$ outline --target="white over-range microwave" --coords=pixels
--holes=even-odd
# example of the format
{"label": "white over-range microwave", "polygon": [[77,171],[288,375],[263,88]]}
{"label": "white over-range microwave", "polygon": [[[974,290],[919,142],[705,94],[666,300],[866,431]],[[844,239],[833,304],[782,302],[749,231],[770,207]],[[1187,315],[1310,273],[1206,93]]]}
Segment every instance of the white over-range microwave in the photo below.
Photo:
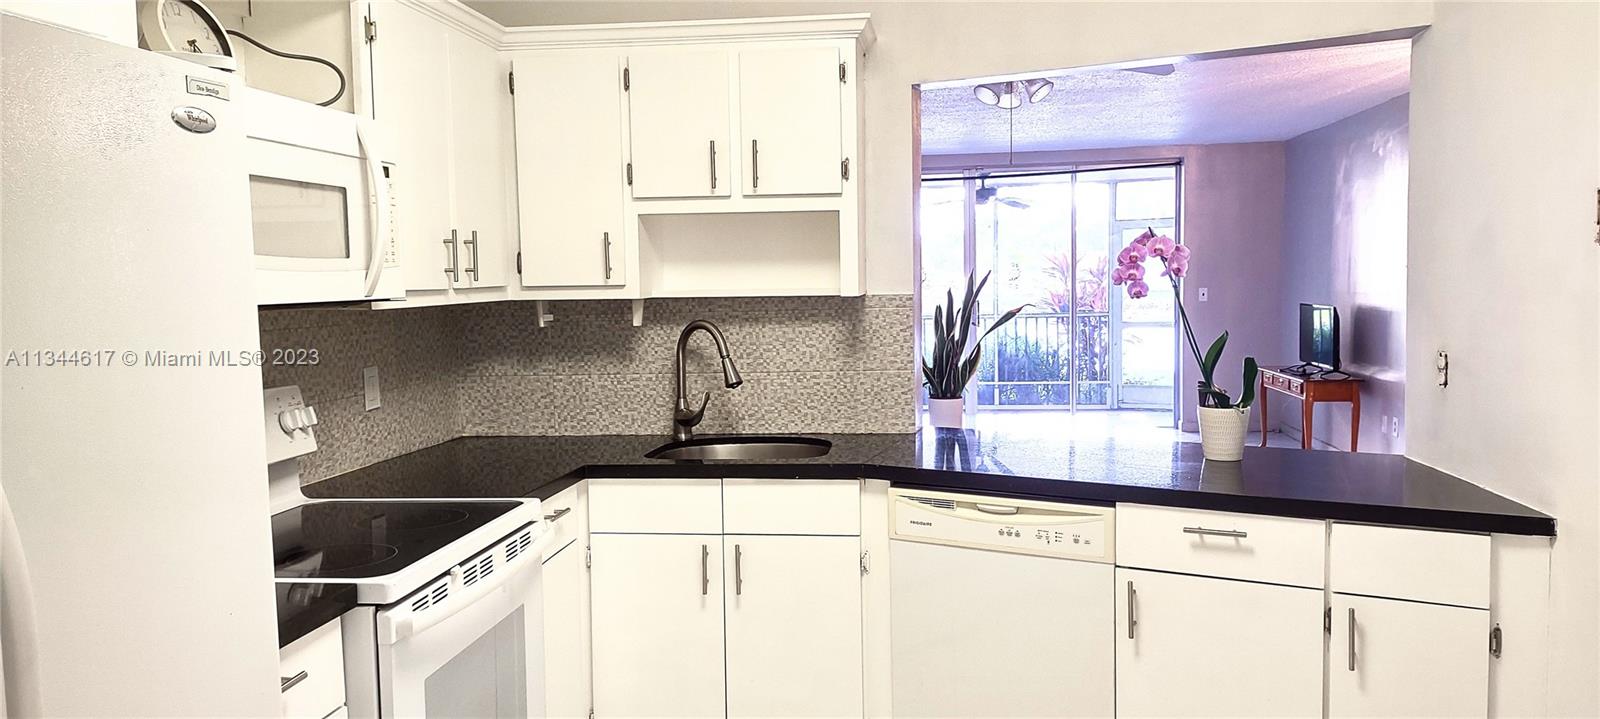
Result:
{"label": "white over-range microwave", "polygon": [[355,115],[246,87],[239,100],[245,105],[247,156],[258,305],[367,301],[404,298],[404,288],[395,235],[395,166],[384,161],[371,128]]}

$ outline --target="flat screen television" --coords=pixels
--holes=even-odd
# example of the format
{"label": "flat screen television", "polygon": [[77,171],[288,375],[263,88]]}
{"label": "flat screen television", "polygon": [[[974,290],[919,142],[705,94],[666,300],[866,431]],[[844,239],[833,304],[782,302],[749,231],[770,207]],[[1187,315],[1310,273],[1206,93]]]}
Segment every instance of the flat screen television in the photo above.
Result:
{"label": "flat screen television", "polygon": [[1340,342],[1340,325],[1336,308],[1330,305],[1299,303],[1299,358],[1301,362],[1330,370],[1338,370],[1340,366],[1339,348]]}

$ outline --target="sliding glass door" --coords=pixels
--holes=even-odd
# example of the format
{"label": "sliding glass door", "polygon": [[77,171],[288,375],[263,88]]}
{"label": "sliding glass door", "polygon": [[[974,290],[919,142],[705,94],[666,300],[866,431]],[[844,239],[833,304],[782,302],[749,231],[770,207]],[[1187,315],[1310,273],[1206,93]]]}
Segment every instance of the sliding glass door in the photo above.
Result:
{"label": "sliding glass door", "polygon": [[[924,178],[921,197],[922,298],[925,336],[930,332],[933,307],[945,304],[947,294],[960,298],[968,272],[991,276],[980,298],[981,323],[986,327],[1002,311],[1025,304],[1022,314],[986,340],[975,389],[979,409],[1171,409],[1176,355],[1173,326],[1175,310],[1169,286],[1153,280],[1151,297],[1125,302],[1125,293],[1110,284],[1109,272],[1115,253],[1146,227],[1176,237],[1177,169],[1175,165],[1138,168],[1016,173],[980,178],[976,172]],[[1159,279],[1159,264],[1149,277]]]}

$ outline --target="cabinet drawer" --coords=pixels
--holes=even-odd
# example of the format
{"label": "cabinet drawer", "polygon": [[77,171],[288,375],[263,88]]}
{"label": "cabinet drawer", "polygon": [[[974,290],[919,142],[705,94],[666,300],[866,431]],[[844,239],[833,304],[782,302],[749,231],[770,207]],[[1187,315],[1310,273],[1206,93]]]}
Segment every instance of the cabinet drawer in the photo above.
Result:
{"label": "cabinet drawer", "polygon": [[280,651],[280,672],[283,688],[281,696],[283,716],[292,719],[322,719],[345,704],[344,670],[342,652],[342,637],[339,619],[328,623],[284,647]]}
{"label": "cabinet drawer", "polygon": [[1316,588],[1324,587],[1326,528],[1324,521],[1122,504],[1116,508],[1117,565]]}
{"label": "cabinet drawer", "polygon": [[725,510],[725,531],[731,534],[859,535],[860,531],[860,483],[856,480],[734,479],[725,479],[723,483],[723,499]]}
{"label": "cabinet drawer", "polygon": [[722,496],[720,479],[589,479],[588,486],[589,527],[591,533],[721,534],[722,530]]}
{"label": "cabinet drawer", "polygon": [[587,518],[587,510],[583,501],[584,483],[580,482],[541,502],[541,509],[547,525],[546,531],[554,535],[555,539],[551,544],[547,558],[575,539],[581,538],[585,533],[584,528]]}
{"label": "cabinet drawer", "polygon": [[1335,592],[1412,600],[1488,609],[1490,590],[1490,539],[1489,535],[1338,523],[1333,523],[1330,539],[1330,588]]}

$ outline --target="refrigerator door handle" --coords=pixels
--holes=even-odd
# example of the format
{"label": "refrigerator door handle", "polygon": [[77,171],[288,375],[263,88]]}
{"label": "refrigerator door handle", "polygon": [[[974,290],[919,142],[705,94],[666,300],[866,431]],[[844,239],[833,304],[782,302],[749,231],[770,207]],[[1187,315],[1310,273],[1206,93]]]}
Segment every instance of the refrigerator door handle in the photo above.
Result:
{"label": "refrigerator door handle", "polygon": [[31,581],[26,560],[10,506],[0,486],[0,716],[39,716],[43,714],[38,671],[38,646]]}
{"label": "refrigerator door handle", "polygon": [[383,176],[382,165],[372,142],[370,127],[363,121],[357,123],[356,130],[358,144],[367,168],[369,187],[368,201],[370,218],[368,244],[368,266],[366,272],[365,297],[373,297],[384,267],[384,243],[389,234],[389,217],[387,212],[389,204],[389,189],[387,180]]}

